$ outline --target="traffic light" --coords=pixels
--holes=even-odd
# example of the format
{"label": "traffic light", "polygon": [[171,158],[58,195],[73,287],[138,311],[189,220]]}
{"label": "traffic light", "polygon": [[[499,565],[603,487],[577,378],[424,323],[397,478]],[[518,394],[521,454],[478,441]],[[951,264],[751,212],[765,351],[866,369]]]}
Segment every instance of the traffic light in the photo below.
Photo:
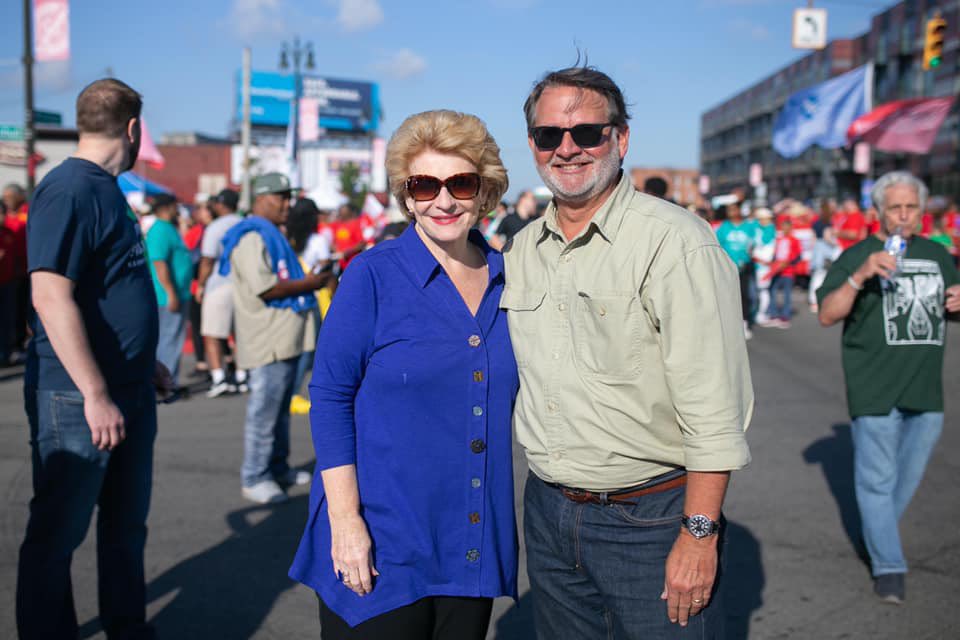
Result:
{"label": "traffic light", "polygon": [[941,64],[947,23],[943,18],[936,17],[927,21],[926,26],[924,45],[923,70],[929,70],[937,68]]}

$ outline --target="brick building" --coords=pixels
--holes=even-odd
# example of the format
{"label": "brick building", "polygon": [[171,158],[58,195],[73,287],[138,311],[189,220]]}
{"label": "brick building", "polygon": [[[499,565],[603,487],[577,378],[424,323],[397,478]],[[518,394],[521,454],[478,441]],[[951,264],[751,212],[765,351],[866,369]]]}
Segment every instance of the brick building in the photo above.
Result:
{"label": "brick building", "polygon": [[698,191],[698,184],[699,172],[695,169],[655,168],[640,167],[630,169],[631,178],[636,188],[642,190],[645,180],[651,177],[659,177],[665,180],[667,184],[667,192],[666,197],[684,206],[692,204],[699,206],[703,201]]}
{"label": "brick building", "polygon": [[[773,124],[788,95],[872,61],[875,66],[873,92],[875,106],[902,98],[947,96],[960,94],[960,3],[955,0],[905,0],[873,17],[870,31],[855,38],[832,40],[824,50],[812,52],[702,114],[701,118],[700,171],[710,177],[713,193],[723,193],[747,184],[750,164],[760,163],[772,201],[788,195],[803,198],[824,194],[835,195],[858,194],[864,177],[853,172],[851,149],[824,150],[814,145],[796,159],[781,158],[771,147]],[[873,175],[899,168],[907,169],[926,180],[933,192],[960,197],[960,119],[956,106],[941,128],[934,147],[927,156],[873,152]],[[934,71],[922,71],[924,25],[938,10],[948,23],[942,64]]]}

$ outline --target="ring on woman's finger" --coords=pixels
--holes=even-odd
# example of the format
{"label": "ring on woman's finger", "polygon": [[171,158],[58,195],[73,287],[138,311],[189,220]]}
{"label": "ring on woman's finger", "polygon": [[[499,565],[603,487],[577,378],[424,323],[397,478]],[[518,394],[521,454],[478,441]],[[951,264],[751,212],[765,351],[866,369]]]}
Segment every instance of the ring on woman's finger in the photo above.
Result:
{"label": "ring on woman's finger", "polygon": [[698,605],[702,603],[704,601],[701,599],[694,599],[690,602],[692,602],[692,604]]}

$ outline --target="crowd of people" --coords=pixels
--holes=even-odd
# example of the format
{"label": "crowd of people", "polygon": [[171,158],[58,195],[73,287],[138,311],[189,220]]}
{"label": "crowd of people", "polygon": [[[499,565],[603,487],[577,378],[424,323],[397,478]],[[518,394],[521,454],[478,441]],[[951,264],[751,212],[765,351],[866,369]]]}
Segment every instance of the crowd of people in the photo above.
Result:
{"label": "crowd of people", "polygon": [[[749,209],[741,193],[708,224],[664,199],[664,184],[653,182],[638,190],[621,167],[630,143],[629,113],[621,90],[608,75],[580,65],[540,77],[523,105],[532,157],[550,200],[523,191],[512,207],[502,199],[510,184],[495,140],[479,117],[444,109],[407,117],[387,145],[386,169],[400,220],[370,215],[347,202],[333,215],[299,194],[282,172],[254,178],[249,211],[240,211],[239,193],[229,189],[187,205],[160,193],[136,216],[116,185],[116,176],[134,165],[140,142],[141,95],[117,79],[98,80],[77,97],[78,150],[40,181],[26,216],[25,248],[12,250],[15,284],[0,291],[15,298],[28,273],[34,311],[23,393],[33,447],[34,495],[18,568],[17,625],[22,638],[76,637],[69,562],[97,507],[101,622],[109,637],[153,638],[145,613],[144,557],[158,401],[182,398],[181,361],[189,329],[198,370],[209,378],[208,399],[247,393],[240,484],[243,499],[270,505],[286,501],[288,487],[310,484],[309,517],[289,575],[316,591],[323,638],[485,638],[495,596],[517,597],[518,565],[512,449],[513,437],[526,455],[523,533],[538,637],[723,637],[725,572],[723,505],[731,474],[751,462],[745,435],[755,406],[746,343],[752,325],[789,327],[795,283],[809,277],[821,324],[844,322],[844,366],[855,433],[854,474],[877,596],[895,603],[905,598],[905,565],[896,523],[916,489],[942,425],[944,320],[960,315],[960,280],[955,263],[958,215],[947,207],[933,210],[922,182],[902,171],[877,180],[873,213],[825,201],[817,218],[799,201]],[[290,413],[308,412],[317,464],[313,474],[290,467]],[[909,243],[901,261],[882,247],[895,227]]]}
{"label": "crowd of people", "polygon": [[[750,205],[742,190],[736,190],[736,201],[713,209],[700,209],[696,212],[712,225],[722,246],[739,270],[744,332],[746,337],[751,339],[753,326],[789,330],[794,313],[792,292],[797,288],[805,292],[804,302],[812,313],[819,311],[816,294],[831,266],[844,251],[880,231],[881,222],[877,207],[872,205],[862,209],[854,198],[844,198],[839,204],[833,198],[805,203],[789,198],[780,201],[771,207]],[[955,202],[946,197],[934,196],[929,199],[912,232],[942,245],[956,264],[960,255],[960,213]]]}

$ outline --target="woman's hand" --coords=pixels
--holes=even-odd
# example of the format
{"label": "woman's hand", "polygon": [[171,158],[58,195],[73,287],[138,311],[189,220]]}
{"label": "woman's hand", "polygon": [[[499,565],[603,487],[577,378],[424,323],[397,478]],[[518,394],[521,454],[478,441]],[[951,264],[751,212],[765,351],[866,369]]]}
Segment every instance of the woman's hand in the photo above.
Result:
{"label": "woman's hand", "polygon": [[372,542],[363,518],[357,512],[342,516],[330,515],[331,539],[331,552],[334,572],[345,586],[361,597],[373,592],[373,577],[380,575],[373,563]]}

